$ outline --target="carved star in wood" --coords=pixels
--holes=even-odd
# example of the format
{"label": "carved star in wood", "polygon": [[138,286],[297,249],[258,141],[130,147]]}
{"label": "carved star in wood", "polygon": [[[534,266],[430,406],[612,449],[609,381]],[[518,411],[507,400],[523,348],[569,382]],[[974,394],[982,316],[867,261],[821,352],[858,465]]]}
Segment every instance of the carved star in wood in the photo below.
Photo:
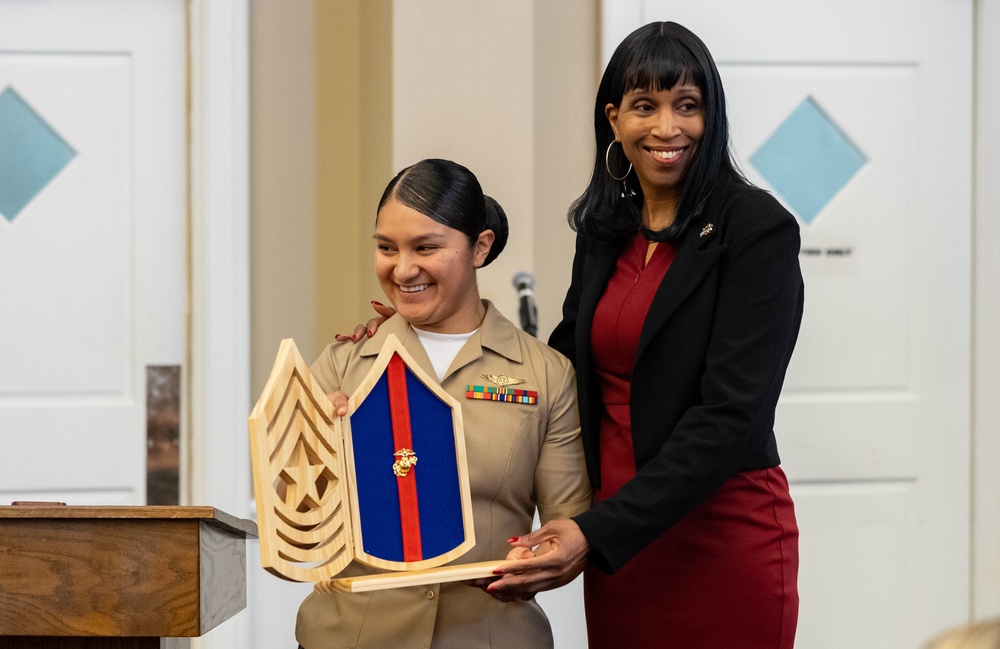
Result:
{"label": "carved star in wood", "polygon": [[287,465],[281,472],[281,477],[286,483],[288,487],[285,497],[285,503],[297,510],[301,511],[303,507],[310,509],[321,505],[321,498],[318,481],[326,469],[322,463],[312,463],[301,439]]}

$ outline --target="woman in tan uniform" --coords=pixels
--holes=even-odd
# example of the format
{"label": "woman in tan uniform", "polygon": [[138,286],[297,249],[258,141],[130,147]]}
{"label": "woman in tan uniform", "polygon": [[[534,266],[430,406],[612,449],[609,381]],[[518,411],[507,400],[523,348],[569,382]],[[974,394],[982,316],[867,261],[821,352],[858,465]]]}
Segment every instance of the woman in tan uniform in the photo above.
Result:
{"label": "woman in tan uniform", "polygon": [[[590,488],[583,459],[573,370],[566,358],[517,328],[479,295],[475,271],[494,260],[503,248],[508,234],[506,215],[493,199],[484,195],[474,175],[463,166],[445,160],[424,160],[400,172],[387,186],[379,205],[375,231],[375,269],[384,292],[398,313],[361,345],[330,344],[311,368],[316,378],[331,395],[340,415],[346,414],[347,395],[355,390],[370,369],[387,336],[394,333],[429,376],[436,376],[444,389],[461,402],[477,545],[456,562],[465,563],[501,559],[509,554],[508,538],[529,532],[536,508],[542,521],[570,517],[590,506]],[[461,582],[354,594],[311,594],[300,607],[295,636],[303,649],[386,648],[478,649],[552,647],[552,637],[547,619],[535,600],[507,601]],[[537,393],[537,403],[512,403],[466,398],[466,385],[489,385],[487,377],[519,379],[518,387]],[[355,576],[372,570],[355,562],[342,574]]]}

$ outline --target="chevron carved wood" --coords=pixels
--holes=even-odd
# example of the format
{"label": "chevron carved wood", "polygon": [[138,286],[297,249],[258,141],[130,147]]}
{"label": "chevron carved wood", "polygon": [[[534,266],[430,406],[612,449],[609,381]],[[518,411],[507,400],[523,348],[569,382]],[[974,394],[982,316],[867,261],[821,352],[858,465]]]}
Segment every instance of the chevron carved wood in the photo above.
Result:
{"label": "chevron carved wood", "polygon": [[[373,367],[350,399],[345,419],[335,417],[332,404],[314,378],[291,339],[283,340],[267,384],[249,418],[250,442],[262,566],[272,574],[291,581],[315,582],[317,592],[357,592],[489,577],[504,561],[445,566],[441,565],[462,555],[475,544],[460,405],[420,368],[394,335],[389,337]],[[351,419],[376,384],[394,355],[398,355],[417,379],[452,409],[452,430],[457,431],[455,457],[466,540],[443,554],[422,560],[403,562],[380,559],[360,548],[363,527],[358,503],[356,465],[352,431],[362,435],[393,434],[389,431],[371,430],[353,431]],[[353,560],[378,568],[398,571],[333,579]],[[383,469],[392,473],[395,455],[388,454]],[[384,515],[400,517],[399,510]]]}
{"label": "chevron carved wood", "polygon": [[353,546],[343,442],[335,424],[332,405],[310,372],[292,340],[287,339],[282,342],[268,382],[249,418],[250,440],[262,564],[272,574],[292,581],[315,582],[327,579],[343,570],[353,558]]}

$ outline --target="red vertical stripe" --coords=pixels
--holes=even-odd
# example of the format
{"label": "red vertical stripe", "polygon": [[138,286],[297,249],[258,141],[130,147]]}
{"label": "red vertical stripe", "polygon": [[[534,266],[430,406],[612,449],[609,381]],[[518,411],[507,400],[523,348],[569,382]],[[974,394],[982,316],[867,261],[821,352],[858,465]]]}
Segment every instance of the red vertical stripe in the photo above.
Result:
{"label": "red vertical stripe", "polygon": [[[388,387],[394,444],[397,451],[404,448],[413,450],[408,397],[407,393],[405,365],[397,353],[392,355],[387,370]],[[416,483],[415,476],[416,467],[414,465],[405,477],[396,477],[399,496],[404,561],[418,561],[423,559]]]}

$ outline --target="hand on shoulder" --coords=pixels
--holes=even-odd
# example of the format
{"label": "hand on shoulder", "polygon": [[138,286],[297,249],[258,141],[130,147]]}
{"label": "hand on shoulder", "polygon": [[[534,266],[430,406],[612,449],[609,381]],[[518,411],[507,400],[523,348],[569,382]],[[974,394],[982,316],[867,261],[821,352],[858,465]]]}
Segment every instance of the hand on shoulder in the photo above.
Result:
{"label": "hand on shoulder", "polygon": [[371,302],[373,308],[379,315],[371,319],[364,324],[360,324],[356,326],[352,334],[336,334],[334,339],[338,342],[345,342],[349,341],[356,343],[366,338],[370,338],[386,320],[396,314],[396,310],[393,307],[384,305],[376,301]]}

